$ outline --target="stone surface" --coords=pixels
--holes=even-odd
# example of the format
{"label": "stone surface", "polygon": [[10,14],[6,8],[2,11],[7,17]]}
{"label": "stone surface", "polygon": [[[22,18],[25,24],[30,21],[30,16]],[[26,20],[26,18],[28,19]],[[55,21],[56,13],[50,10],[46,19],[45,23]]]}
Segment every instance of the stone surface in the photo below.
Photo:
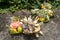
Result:
{"label": "stone surface", "polygon": [[[12,13],[5,15],[7,14],[0,14],[0,40],[60,40],[60,10],[56,10],[55,12],[54,10],[54,18],[50,18],[52,19],[47,23],[44,23],[41,27],[42,32],[43,30],[44,35],[39,37],[40,38],[36,38],[32,35],[27,36],[29,35],[22,35],[24,34],[18,35],[10,35],[8,31],[8,28],[6,28],[6,24],[10,24],[10,20],[11,22],[10,17],[18,15],[16,16],[20,16],[21,14],[21,17],[25,15],[27,15],[28,17],[29,12],[18,11],[20,12],[13,14]],[[24,13],[25,13],[25,14],[24,15]]]}

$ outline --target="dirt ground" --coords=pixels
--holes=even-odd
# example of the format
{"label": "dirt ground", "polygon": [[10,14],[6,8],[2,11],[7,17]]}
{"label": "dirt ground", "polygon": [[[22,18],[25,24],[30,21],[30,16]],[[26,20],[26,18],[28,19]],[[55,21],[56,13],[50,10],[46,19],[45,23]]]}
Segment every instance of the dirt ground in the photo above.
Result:
{"label": "dirt ground", "polygon": [[16,16],[20,16],[23,17],[24,15],[29,16],[30,14],[30,12],[25,11],[27,12],[20,11],[14,14],[13,14],[9,12],[9,14],[5,15],[7,14],[0,14],[0,40],[60,40],[60,10],[55,10],[54,13],[54,18],[50,18],[52,19],[47,23],[44,23],[41,27],[41,29],[44,34],[44,35],[39,37],[39,38],[34,37],[36,36],[28,35],[30,36],[26,35],[22,35],[24,34],[18,35],[11,35],[8,33],[8,29],[6,28],[6,24],[10,24],[10,20],[11,22],[10,17],[18,15]]}

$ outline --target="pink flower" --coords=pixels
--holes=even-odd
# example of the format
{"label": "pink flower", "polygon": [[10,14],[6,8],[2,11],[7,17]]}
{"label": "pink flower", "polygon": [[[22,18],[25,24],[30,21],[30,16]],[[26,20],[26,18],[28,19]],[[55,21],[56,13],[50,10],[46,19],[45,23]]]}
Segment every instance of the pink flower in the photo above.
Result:
{"label": "pink flower", "polygon": [[13,24],[12,22],[10,26],[14,28],[21,27],[22,25],[22,23],[20,22],[13,22]]}

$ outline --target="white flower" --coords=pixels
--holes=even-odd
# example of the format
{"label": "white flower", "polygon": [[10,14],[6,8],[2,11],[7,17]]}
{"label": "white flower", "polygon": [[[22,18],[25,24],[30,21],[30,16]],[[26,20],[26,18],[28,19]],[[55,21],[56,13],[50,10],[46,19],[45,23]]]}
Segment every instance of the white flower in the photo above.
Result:
{"label": "white flower", "polygon": [[38,24],[38,23],[34,25],[36,26],[41,26]]}
{"label": "white flower", "polygon": [[35,20],[34,23],[36,24],[38,20]]}
{"label": "white flower", "polygon": [[28,22],[32,22],[32,20],[31,16],[29,17],[28,18]]}
{"label": "white flower", "polygon": [[40,9],[35,9],[33,10],[38,11]]}
{"label": "white flower", "polygon": [[53,13],[53,11],[51,10],[48,11],[51,13]]}
{"label": "white flower", "polygon": [[35,9],[31,11],[34,13],[40,13],[38,12],[39,10],[40,9]]}
{"label": "white flower", "polygon": [[20,21],[25,23],[29,22],[28,21],[27,17],[25,17]]}
{"label": "white flower", "polygon": [[33,23],[33,21],[31,17],[32,16],[28,17],[28,23],[31,24]]}

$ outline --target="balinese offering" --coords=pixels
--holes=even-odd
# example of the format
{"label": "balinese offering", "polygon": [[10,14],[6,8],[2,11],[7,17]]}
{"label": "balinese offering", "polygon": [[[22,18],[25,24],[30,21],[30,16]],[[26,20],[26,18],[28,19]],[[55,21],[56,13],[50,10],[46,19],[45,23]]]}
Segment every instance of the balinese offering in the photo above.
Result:
{"label": "balinese offering", "polygon": [[53,15],[52,6],[52,5],[48,3],[43,3],[42,5],[41,3],[41,8],[43,9],[32,9],[31,11],[31,15],[29,17],[23,16],[25,17],[21,19],[17,17],[13,17],[13,21],[11,23],[9,27],[10,34],[18,34],[22,33],[26,35],[28,35],[32,34],[33,36],[33,33],[36,37],[40,37],[39,36],[41,33],[43,36],[43,32],[41,30],[41,25],[45,22],[46,22],[50,21],[51,17],[55,16]]}
{"label": "balinese offering", "polygon": [[45,4],[40,4],[42,5],[42,9],[33,9],[31,10],[33,17],[34,15],[37,20],[38,18],[38,21],[44,22],[48,22],[49,21],[52,16],[53,18],[53,11],[51,10],[52,6],[52,5],[48,3],[43,3]]}

